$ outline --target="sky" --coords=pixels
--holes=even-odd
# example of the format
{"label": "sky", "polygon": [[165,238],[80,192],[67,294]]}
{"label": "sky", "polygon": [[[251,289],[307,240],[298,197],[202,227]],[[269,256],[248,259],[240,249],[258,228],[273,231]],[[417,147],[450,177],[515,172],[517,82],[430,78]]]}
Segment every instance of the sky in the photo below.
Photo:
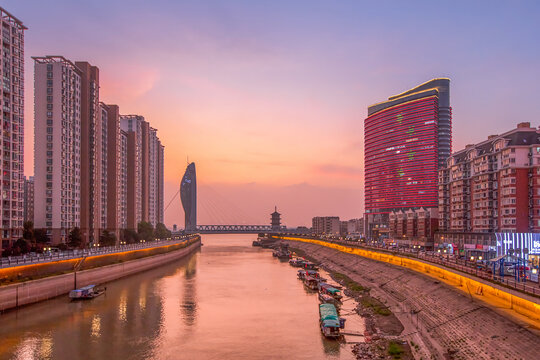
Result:
{"label": "sky", "polygon": [[[368,106],[436,77],[451,78],[451,105],[453,109],[453,150],[514,128],[518,122],[530,121],[533,127],[540,125],[538,80],[540,76],[540,3],[536,1],[296,1],[284,0],[262,1],[100,0],[84,1],[62,0],[3,0],[1,5],[28,26],[25,37],[25,175],[33,175],[33,56],[62,55],[74,61],[85,60],[100,68],[100,98],[106,103],[119,105],[122,114],[141,114],[155,127],[165,148],[165,204],[175,197],[187,160],[196,162],[199,198],[198,224],[248,223],[267,224],[276,205],[286,226],[310,225],[312,216],[339,215],[343,220],[363,216],[363,125]],[[183,226],[183,213],[178,196],[165,211],[165,224]]]}

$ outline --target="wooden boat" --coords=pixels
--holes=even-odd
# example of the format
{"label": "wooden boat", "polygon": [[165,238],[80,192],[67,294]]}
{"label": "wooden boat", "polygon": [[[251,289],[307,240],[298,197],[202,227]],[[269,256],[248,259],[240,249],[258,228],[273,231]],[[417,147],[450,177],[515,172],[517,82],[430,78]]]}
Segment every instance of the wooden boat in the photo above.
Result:
{"label": "wooden boat", "polygon": [[297,275],[299,279],[304,280],[306,276],[309,276],[315,278],[319,280],[322,280],[318,272],[313,270],[305,270],[301,269],[303,270],[298,270],[298,271]]}
{"label": "wooden boat", "polygon": [[303,268],[309,270],[318,270],[318,267],[313,263],[309,262],[305,262],[303,265]]}
{"label": "wooden boat", "polygon": [[340,329],[341,327],[340,320],[337,313],[336,307],[332,304],[328,304],[320,304],[319,307],[320,325],[321,331],[325,337],[332,338],[336,338],[340,336]]}
{"label": "wooden boat", "polygon": [[290,260],[289,259],[289,264],[294,267],[303,267],[303,266],[306,261],[303,259],[298,258],[294,258]]}
{"label": "wooden boat", "polygon": [[335,299],[331,296],[327,294],[319,292],[318,297],[322,304],[323,303],[332,304],[336,306],[336,309],[338,309],[341,304],[340,303],[340,302]]}
{"label": "wooden boat", "polygon": [[309,289],[313,290],[317,290],[319,281],[317,278],[310,276],[306,276],[303,281],[304,281],[304,285],[308,287]]}
{"label": "wooden boat", "polygon": [[326,283],[321,282],[320,284],[319,282],[319,292],[326,294],[333,297],[336,300],[340,301],[343,297],[340,290]]}
{"label": "wooden boat", "polygon": [[92,299],[105,293],[106,289],[106,287],[99,287],[95,285],[89,285],[82,288],[74,290],[71,290],[69,294],[70,299],[75,300],[85,300]]}

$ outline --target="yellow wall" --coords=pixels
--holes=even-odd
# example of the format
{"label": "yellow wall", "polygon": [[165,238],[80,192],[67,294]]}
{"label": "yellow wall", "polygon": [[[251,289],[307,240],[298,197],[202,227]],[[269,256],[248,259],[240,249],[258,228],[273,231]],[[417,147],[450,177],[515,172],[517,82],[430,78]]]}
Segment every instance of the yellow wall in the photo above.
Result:
{"label": "yellow wall", "polygon": [[463,291],[478,299],[496,307],[510,309],[530,319],[534,325],[540,328],[540,304],[523,298],[498,288],[473,279],[463,274],[452,271],[438,266],[413,259],[375,251],[350,247],[318,240],[280,236],[279,238],[286,240],[299,241],[323,246],[331,248],[347,253],[353,254],[407,268],[417,272],[423,273],[442,281]]}
{"label": "yellow wall", "polygon": [[[0,286],[12,283],[14,281],[25,281],[73,271],[74,267],[82,258],[77,258],[73,259],[56,261],[37,264],[25,265],[0,269]],[[194,242],[194,239],[176,244],[144,249],[134,250],[118,253],[88,256],[79,270],[88,269],[136,259],[148,256],[156,255],[180,249]]]}

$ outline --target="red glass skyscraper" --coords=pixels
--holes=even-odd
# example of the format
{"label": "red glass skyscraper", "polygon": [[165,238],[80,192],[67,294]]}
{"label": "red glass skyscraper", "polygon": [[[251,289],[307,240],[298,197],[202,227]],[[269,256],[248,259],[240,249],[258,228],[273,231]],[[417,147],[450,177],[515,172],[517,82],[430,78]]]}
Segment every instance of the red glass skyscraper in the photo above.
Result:
{"label": "red glass skyscraper", "polygon": [[446,158],[451,154],[451,110],[449,98],[449,78],[436,78],[400,94],[391,97],[386,101],[368,107],[368,116],[365,121],[365,206],[367,218],[368,232],[375,227],[381,230],[387,229],[388,215],[392,212],[411,209],[434,208],[438,207],[438,168],[444,166]]}

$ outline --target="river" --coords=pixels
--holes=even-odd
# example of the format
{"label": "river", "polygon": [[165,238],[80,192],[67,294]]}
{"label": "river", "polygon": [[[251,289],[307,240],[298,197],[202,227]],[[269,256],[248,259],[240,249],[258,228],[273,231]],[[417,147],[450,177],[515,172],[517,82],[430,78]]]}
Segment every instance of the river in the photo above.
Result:
{"label": "river", "polygon": [[327,340],[321,335],[318,325],[318,302],[316,294],[308,291],[296,277],[297,270],[271,256],[271,251],[250,246],[255,235],[204,235],[201,250],[179,261],[107,284],[107,294],[90,301],[71,302],[64,296],[0,315],[0,359],[251,359],[354,359],[350,344]]}

